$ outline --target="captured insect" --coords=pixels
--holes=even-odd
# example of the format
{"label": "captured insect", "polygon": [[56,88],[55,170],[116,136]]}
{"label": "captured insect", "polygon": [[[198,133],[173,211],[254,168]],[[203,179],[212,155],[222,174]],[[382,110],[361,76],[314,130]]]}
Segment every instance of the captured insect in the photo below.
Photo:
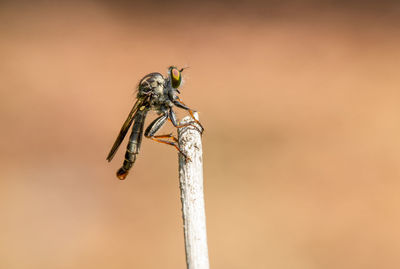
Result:
{"label": "captured insect", "polygon": [[[168,68],[168,76],[165,77],[161,74],[157,72],[151,73],[143,77],[138,84],[137,100],[130,112],[120,131],[118,136],[109,153],[106,159],[110,162],[113,158],[115,154],[133,122],[132,130],[127,147],[125,155],[125,159],[122,166],[116,173],[117,177],[121,180],[125,179],[134,163],[139,152],[143,134],[145,118],[149,111],[153,110],[160,115],[148,126],[144,132],[144,136],[158,142],[174,146],[183,156],[187,157],[181,150],[178,144],[178,140],[173,134],[155,135],[156,133],[169,118],[175,128],[181,128],[196,123],[201,127],[201,133],[204,129],[200,122],[194,117],[194,111],[181,102],[178,96],[180,92],[178,89],[182,80],[182,73],[185,68],[179,69],[173,65]],[[175,106],[187,110],[193,119],[193,121],[185,124],[178,124],[177,118],[173,108]]]}

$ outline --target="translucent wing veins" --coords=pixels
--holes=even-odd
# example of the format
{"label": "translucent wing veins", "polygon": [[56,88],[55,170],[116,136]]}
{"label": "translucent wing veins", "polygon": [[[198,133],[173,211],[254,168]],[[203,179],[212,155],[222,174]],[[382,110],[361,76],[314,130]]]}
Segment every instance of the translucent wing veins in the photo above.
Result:
{"label": "translucent wing veins", "polygon": [[120,145],[121,144],[129,129],[138,110],[144,102],[145,98],[141,98],[136,101],[136,102],[130,112],[120,131],[118,136],[113,145],[106,159],[110,162],[113,158]]}

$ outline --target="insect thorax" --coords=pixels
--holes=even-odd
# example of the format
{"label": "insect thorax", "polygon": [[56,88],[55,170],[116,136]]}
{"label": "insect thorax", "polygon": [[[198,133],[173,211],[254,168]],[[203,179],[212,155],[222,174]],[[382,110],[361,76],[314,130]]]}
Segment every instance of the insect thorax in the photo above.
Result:
{"label": "insect thorax", "polygon": [[163,111],[172,104],[168,96],[168,91],[169,87],[168,84],[168,80],[159,73],[152,73],[147,75],[139,82],[138,93],[138,97],[150,96],[149,108],[160,112]]}

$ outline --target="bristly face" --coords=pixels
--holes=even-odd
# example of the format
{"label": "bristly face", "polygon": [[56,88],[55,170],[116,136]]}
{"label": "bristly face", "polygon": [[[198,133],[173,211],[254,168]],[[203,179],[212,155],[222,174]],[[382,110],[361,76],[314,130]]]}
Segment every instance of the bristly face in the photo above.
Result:
{"label": "bristly face", "polygon": [[169,69],[169,74],[171,81],[172,87],[176,89],[180,86],[182,80],[182,76],[181,72],[183,71],[183,68],[179,70],[178,69],[178,68],[174,66],[170,66]]}

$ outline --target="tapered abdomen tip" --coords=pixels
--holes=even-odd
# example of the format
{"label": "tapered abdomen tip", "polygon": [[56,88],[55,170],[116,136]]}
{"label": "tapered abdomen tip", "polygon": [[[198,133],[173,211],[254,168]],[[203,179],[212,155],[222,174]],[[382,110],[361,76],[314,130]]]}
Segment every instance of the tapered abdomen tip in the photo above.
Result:
{"label": "tapered abdomen tip", "polygon": [[128,174],[128,171],[124,170],[126,169],[121,168],[117,171],[116,176],[117,174],[118,179],[123,180],[125,179]]}

